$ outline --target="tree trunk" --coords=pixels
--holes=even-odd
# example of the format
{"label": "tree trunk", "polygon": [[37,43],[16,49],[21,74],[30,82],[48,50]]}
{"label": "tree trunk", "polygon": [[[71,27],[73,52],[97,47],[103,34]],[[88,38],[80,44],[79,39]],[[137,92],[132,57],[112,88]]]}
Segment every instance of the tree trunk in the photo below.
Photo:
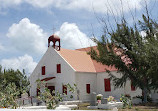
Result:
{"label": "tree trunk", "polygon": [[143,90],[143,96],[142,94],[143,98],[143,103],[147,103],[148,102],[147,99],[148,92],[146,86]]}

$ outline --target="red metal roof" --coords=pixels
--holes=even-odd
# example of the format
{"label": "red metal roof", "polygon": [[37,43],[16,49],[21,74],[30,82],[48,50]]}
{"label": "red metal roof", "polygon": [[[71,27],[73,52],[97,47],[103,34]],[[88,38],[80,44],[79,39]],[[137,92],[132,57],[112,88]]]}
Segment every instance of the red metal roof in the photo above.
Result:
{"label": "red metal roof", "polygon": [[56,39],[60,39],[60,37],[54,34],[49,37],[50,38],[51,38],[54,39],[52,38]]}
{"label": "red metal roof", "polygon": [[113,67],[110,67],[106,65],[102,65],[102,64],[97,62],[97,61],[91,59],[90,55],[87,54],[87,51],[88,53],[91,49],[92,48],[95,50],[97,50],[97,47],[95,46],[93,47],[83,48],[81,49],[72,50],[66,49],[62,49],[59,51],[58,52],[73,68],[78,72],[95,72],[93,73],[100,72],[105,72],[106,70],[113,71],[117,71],[117,69],[116,68],[112,66]]}
{"label": "red metal roof", "polygon": [[[100,63],[95,60],[92,59],[93,64],[95,68],[96,72],[105,72],[106,70],[113,71],[117,71],[117,70],[114,66],[110,66],[104,65]],[[90,47],[78,49],[75,49],[81,51],[86,51],[88,53],[91,49],[92,48],[95,50],[97,50],[97,47],[96,46]]]}
{"label": "red metal roof", "polygon": [[74,50],[64,49],[60,49],[62,50],[58,51],[61,56],[76,70],[74,71],[81,72],[96,72],[96,71],[91,58],[90,55],[89,56],[86,52]]}

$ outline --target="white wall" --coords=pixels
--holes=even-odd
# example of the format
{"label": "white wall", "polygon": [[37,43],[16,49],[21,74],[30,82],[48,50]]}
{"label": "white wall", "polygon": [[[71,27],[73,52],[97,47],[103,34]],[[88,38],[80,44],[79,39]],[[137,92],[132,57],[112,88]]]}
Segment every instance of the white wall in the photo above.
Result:
{"label": "white wall", "polygon": [[[95,78],[97,78],[96,73],[81,72],[76,72],[76,80],[77,86],[80,91],[79,96],[80,94],[80,100],[85,101],[90,101],[92,92],[96,92],[97,89],[96,84],[97,80],[96,82],[97,79]],[[90,84],[90,94],[87,93],[86,88],[86,84]]]}
{"label": "white wall", "polygon": [[[35,81],[38,79],[40,79],[40,80],[47,77],[55,77],[57,78],[47,81],[48,85],[53,85],[55,86],[55,90],[60,92],[61,94],[62,92],[62,83],[64,84],[71,83],[69,84],[74,84],[75,82],[75,78],[74,69],[69,65],[67,63],[58,53],[53,47],[49,47],[48,49],[38,64],[33,72],[30,77],[31,89],[31,96],[36,96],[36,85]],[[57,73],[56,70],[56,64],[61,64],[61,73]],[[46,67],[46,75],[42,75],[41,72],[41,67],[44,66]],[[50,82],[51,84],[49,84]]]}
{"label": "white wall", "polygon": [[[111,91],[109,92],[105,92],[104,81],[105,78],[109,78],[109,74],[105,72],[97,73],[79,72],[75,72],[75,71],[58,53],[53,47],[49,47],[48,49],[38,64],[33,72],[30,77],[31,88],[30,92],[32,97],[33,96],[36,96],[36,86],[37,88],[35,81],[38,79],[42,79],[48,77],[55,77],[57,78],[47,81],[48,85],[53,85],[55,86],[55,90],[60,92],[61,94],[62,92],[62,83],[65,84],[70,83],[71,85],[75,83],[76,83],[78,88],[80,91],[80,100],[87,101],[89,101],[91,98],[91,94],[87,94],[86,91],[86,84],[90,84],[90,88],[91,93],[95,91],[98,95],[100,93],[104,95],[104,98],[108,98],[107,97],[112,95],[113,96],[117,99],[119,99],[121,94],[128,94],[132,96],[133,97],[139,95],[141,95],[141,91],[142,90],[138,89],[135,91],[131,91],[131,88],[130,81],[128,81],[125,87],[126,88],[120,88],[114,89],[114,87],[111,80]],[[56,73],[56,64],[61,64],[61,73]],[[42,75],[41,72],[41,67],[44,66],[46,67],[46,75]],[[111,73],[118,77],[122,76],[115,71]],[[70,95],[69,92],[68,95]]]}
{"label": "white wall", "polygon": [[158,102],[158,90],[156,91],[151,91],[151,99],[152,97],[153,102]]}
{"label": "white wall", "polygon": [[[100,72],[102,73],[98,73],[97,76],[97,93],[99,94],[103,94],[104,99],[105,98],[108,98],[109,96],[113,96],[117,99],[119,99],[121,94],[124,94],[124,88],[120,88],[114,89],[114,84],[113,86],[112,81],[110,81],[111,89],[111,91],[106,91],[105,93],[104,79],[106,78],[110,78],[109,74],[106,72]],[[111,72],[118,77],[120,76],[120,74],[114,71],[115,72]]]}
{"label": "white wall", "polygon": [[[97,76],[97,93],[103,94],[104,98],[107,98],[109,96],[114,96],[118,101],[119,99],[121,94],[128,94],[132,97],[139,95],[141,95],[141,91],[140,89],[136,89],[136,91],[131,91],[131,86],[130,81],[127,81],[126,86],[122,88],[117,88],[115,89],[113,84],[111,80],[110,82],[111,86],[111,91],[106,91],[105,93],[104,80],[106,78],[110,78],[109,74],[106,72],[100,72],[102,73],[98,73]],[[121,78],[121,74],[116,72],[117,71],[113,71],[112,74],[119,78],[120,76]]]}
{"label": "white wall", "polygon": [[141,96],[142,94],[142,90],[138,88],[137,87],[135,91],[131,91],[131,81],[127,81],[125,88],[125,94],[129,94],[131,97],[135,97],[139,95]]}

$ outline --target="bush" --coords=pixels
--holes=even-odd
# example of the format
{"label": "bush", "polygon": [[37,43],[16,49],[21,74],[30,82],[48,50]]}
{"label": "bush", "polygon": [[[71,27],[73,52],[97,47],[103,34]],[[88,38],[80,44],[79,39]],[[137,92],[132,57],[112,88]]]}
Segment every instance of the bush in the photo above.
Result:
{"label": "bush", "polygon": [[131,109],[132,105],[132,102],[130,97],[122,94],[120,100],[121,101],[123,102],[123,108],[129,107],[127,108]]}
{"label": "bush", "polygon": [[[57,91],[56,93],[55,91],[51,92],[50,91],[46,86],[45,88],[46,84],[45,86],[45,81],[38,80],[36,81],[37,83],[37,88],[40,89],[40,93],[41,92],[39,96],[38,95],[38,99],[46,103],[47,109],[55,109],[59,103],[59,102],[63,101],[63,95],[65,95],[65,93],[63,94],[61,94]],[[74,86],[69,85],[71,84],[66,84],[66,86],[68,89],[68,91],[74,93],[77,88],[77,87],[74,83]],[[73,97],[73,95],[70,95],[71,100]],[[42,87],[43,90],[41,90]],[[51,94],[52,93],[54,94]]]}
{"label": "bush", "polygon": [[8,107],[15,109],[18,107],[16,99],[17,99],[19,94],[19,90],[17,90],[17,88],[15,84],[13,83],[9,83],[4,90],[0,91],[0,106],[3,108],[10,108]]}

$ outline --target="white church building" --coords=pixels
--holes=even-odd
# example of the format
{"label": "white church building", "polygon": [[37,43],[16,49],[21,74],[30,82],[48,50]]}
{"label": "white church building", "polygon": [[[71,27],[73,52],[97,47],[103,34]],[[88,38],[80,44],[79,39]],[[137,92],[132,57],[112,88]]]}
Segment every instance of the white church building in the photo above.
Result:
{"label": "white church building", "polygon": [[[79,99],[83,101],[90,101],[91,99],[91,95],[94,91],[98,94],[102,94],[105,99],[109,96],[113,96],[117,99],[119,99],[121,94],[127,94],[133,97],[140,95],[142,95],[142,91],[138,88],[136,89],[131,85],[131,81],[127,82],[125,87],[121,88],[114,89],[114,86],[112,82],[109,78],[109,74],[107,73],[105,69],[111,70],[111,74],[112,73],[118,77],[120,77],[120,73],[117,73],[117,69],[113,67],[109,67],[96,62],[96,61],[91,59],[90,55],[87,54],[88,51],[90,51],[91,47],[73,50],[68,49],[64,49],[60,47],[60,39],[57,35],[53,35],[49,37],[48,42],[48,48],[46,52],[41,59],[34,70],[30,77],[30,85],[31,83],[30,94],[32,96],[37,96],[39,91],[38,89],[37,91],[37,85],[36,80],[39,79],[46,82],[48,89],[58,91],[61,93],[65,92],[68,96],[69,95],[71,94],[67,91],[66,93],[65,91],[66,87],[62,85],[65,84],[72,84],[70,85],[76,84],[79,91]],[[52,46],[50,46],[50,42],[54,42]],[[75,99],[77,99],[76,95],[74,94]],[[96,49],[95,45],[93,48]]]}

